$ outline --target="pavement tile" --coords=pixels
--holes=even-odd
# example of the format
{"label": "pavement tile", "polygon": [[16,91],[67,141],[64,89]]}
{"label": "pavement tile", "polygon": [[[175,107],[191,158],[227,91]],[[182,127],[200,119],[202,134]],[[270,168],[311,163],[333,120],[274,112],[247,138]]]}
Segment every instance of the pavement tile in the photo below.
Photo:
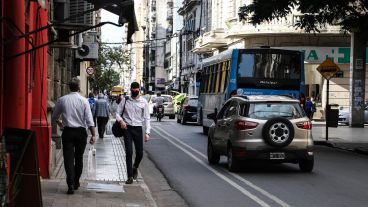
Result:
{"label": "pavement tile", "polygon": [[98,139],[95,145],[96,150],[95,163],[95,176],[89,177],[87,172],[88,168],[88,157],[89,145],[87,145],[83,160],[84,160],[84,166],[81,181],[81,187],[71,195],[66,194],[67,188],[65,171],[62,157],[59,161],[51,179],[42,179],[41,184],[44,207],[110,207],[114,206],[119,207],[151,206],[156,207],[155,203],[152,204],[152,198],[144,189],[146,186],[142,177],[139,177],[139,182],[135,182],[131,185],[125,185],[124,183],[127,178],[126,171],[125,156],[124,145],[121,140],[110,135],[102,139]]}

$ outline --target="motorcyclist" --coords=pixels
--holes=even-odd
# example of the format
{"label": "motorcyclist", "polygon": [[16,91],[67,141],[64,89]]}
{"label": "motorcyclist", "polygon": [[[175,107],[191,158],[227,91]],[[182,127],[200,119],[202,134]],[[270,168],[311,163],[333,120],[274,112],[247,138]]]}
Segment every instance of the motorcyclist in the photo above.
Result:
{"label": "motorcyclist", "polygon": [[157,96],[155,101],[155,105],[154,109],[157,114],[157,110],[159,106],[162,106],[163,111],[164,109],[163,105],[164,101],[164,98],[162,97],[160,92],[156,94],[158,95]]}

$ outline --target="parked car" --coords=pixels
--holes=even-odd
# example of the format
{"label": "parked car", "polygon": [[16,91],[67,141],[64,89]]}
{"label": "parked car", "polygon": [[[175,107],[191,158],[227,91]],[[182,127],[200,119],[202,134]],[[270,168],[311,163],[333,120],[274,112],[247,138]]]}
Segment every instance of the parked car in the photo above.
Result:
{"label": "parked car", "polygon": [[285,96],[243,96],[232,97],[222,107],[218,114],[214,113],[208,115],[208,118],[215,120],[209,129],[207,153],[209,164],[218,164],[221,155],[227,155],[228,167],[230,171],[235,171],[239,168],[241,160],[261,160],[270,162],[285,163],[298,163],[301,170],[305,172],[309,172],[313,170],[314,162],[312,132],[311,134],[311,123],[303,110],[299,105],[299,101]]}
{"label": "parked car", "polygon": [[[172,101],[172,96],[164,94],[163,94],[160,96],[164,98],[164,104],[163,102],[164,110],[164,114],[165,116],[169,116],[170,119],[175,119],[175,112],[174,105]],[[157,95],[152,95],[149,104],[150,109],[152,106],[152,113],[153,111],[153,106],[154,106],[156,102]]]}
{"label": "parked car", "polygon": [[153,105],[151,101],[151,97],[152,99],[151,95],[147,94],[141,96],[144,98],[145,98],[148,103],[149,112],[152,117],[153,114]]}
{"label": "parked car", "polygon": [[184,125],[188,122],[197,122],[197,115],[198,97],[196,96],[192,96],[190,97],[186,97],[183,101],[179,108],[177,119],[177,123],[180,123]]}
{"label": "parked car", "polygon": [[[349,125],[349,119],[350,113],[349,108],[340,107],[339,110],[339,115],[338,122],[342,124]],[[364,115],[364,122],[367,123],[368,123],[368,105],[365,106]]]}

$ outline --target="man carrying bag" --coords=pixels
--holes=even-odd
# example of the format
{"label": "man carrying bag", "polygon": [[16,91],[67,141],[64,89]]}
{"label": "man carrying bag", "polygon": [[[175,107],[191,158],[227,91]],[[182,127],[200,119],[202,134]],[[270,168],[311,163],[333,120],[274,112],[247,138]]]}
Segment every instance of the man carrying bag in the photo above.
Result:
{"label": "man carrying bag", "polygon": [[[118,107],[116,115],[116,120],[120,123],[120,127],[124,129],[124,139],[126,154],[126,159],[128,179],[125,184],[133,184],[133,179],[137,179],[138,172],[138,168],[143,156],[143,122],[145,122],[146,129],[145,130],[144,141],[147,142],[150,138],[150,115],[147,101],[139,95],[140,91],[140,84],[134,81],[131,85],[131,97],[126,97],[126,101],[121,101]],[[133,151],[132,147],[133,141],[134,143],[136,153],[134,165],[132,163],[132,155]]]}

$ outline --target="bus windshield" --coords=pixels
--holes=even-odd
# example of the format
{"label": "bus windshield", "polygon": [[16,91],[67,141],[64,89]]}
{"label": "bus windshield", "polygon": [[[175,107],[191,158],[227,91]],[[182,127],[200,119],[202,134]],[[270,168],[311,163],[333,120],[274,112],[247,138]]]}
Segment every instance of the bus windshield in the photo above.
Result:
{"label": "bus windshield", "polygon": [[250,53],[249,51],[241,53],[239,55],[237,67],[238,87],[241,88],[251,87],[260,88],[267,88],[290,89],[299,90],[300,81],[301,77],[301,63],[300,54],[296,53],[289,52],[277,53],[273,52],[269,52],[265,51],[257,51]]}

